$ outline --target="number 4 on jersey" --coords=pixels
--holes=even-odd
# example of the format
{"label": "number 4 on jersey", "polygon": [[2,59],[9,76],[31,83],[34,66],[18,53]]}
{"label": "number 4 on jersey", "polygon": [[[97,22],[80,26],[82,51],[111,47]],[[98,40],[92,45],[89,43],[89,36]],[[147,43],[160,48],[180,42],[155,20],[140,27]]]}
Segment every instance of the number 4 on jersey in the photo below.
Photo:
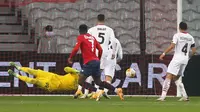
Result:
{"label": "number 4 on jersey", "polygon": [[183,46],[182,51],[183,52],[185,53],[186,56],[187,52],[188,43],[187,43]]}

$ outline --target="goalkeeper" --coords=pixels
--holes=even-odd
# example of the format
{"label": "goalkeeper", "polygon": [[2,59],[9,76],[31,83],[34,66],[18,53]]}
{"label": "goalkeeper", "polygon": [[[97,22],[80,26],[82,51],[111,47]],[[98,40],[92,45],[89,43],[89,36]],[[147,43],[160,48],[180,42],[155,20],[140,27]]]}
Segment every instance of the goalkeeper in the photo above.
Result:
{"label": "goalkeeper", "polygon": [[34,78],[30,78],[26,76],[22,76],[16,73],[14,73],[10,68],[8,71],[9,75],[12,75],[18,78],[23,81],[28,83],[37,85],[38,87],[46,90],[51,92],[54,91],[60,91],[76,90],[78,86],[79,73],[80,72],[70,67],[66,67],[65,66],[64,71],[68,73],[67,74],[63,76],[50,72],[47,72],[39,69],[37,70],[26,67],[20,67],[13,62],[10,62],[10,66],[14,66],[15,68],[19,70],[30,74],[36,77]]}

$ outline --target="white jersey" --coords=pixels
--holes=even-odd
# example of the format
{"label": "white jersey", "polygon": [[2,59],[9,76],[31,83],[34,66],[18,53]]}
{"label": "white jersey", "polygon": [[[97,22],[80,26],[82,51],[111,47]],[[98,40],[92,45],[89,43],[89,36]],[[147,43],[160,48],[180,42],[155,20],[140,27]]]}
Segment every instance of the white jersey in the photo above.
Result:
{"label": "white jersey", "polygon": [[[95,37],[96,39],[100,44],[103,50],[103,55],[102,53],[103,58],[105,55],[106,57],[108,53],[109,41],[112,41],[115,37],[113,29],[105,25],[97,25],[93,27],[88,30],[88,33]],[[115,50],[114,48],[113,51]]]}
{"label": "white jersey", "polygon": [[[116,38],[111,42],[109,44],[109,52],[112,52],[113,47],[111,43],[113,42],[117,45],[114,46],[116,47],[114,52],[115,56],[114,60],[122,60],[123,56],[123,52],[122,49],[121,44],[117,38]],[[112,55],[113,54],[109,54],[108,59],[108,60],[111,59]]]}
{"label": "white jersey", "polygon": [[178,62],[182,63],[183,64],[187,64],[187,63],[189,59],[189,53],[191,46],[191,45],[195,44],[193,36],[192,36],[188,33],[176,33],[173,37],[172,43],[174,43],[175,44],[174,55],[172,60]]}

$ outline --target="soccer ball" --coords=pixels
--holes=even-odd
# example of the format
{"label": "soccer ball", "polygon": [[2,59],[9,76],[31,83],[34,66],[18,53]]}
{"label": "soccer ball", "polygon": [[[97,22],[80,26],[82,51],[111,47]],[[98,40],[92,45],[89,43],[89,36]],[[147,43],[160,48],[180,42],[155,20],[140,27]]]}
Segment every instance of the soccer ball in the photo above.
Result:
{"label": "soccer ball", "polygon": [[126,76],[130,78],[131,78],[135,77],[136,73],[136,71],[134,69],[130,68],[129,67],[126,71]]}

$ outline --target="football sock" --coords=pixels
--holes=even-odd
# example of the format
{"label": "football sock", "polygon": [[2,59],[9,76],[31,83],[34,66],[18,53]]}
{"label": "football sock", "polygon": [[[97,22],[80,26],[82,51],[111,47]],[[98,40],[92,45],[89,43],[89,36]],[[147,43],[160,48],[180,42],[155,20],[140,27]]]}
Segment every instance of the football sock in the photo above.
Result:
{"label": "football sock", "polygon": [[32,69],[27,67],[21,67],[20,70],[24,72],[28,73],[34,76],[37,76],[37,70]]}
{"label": "football sock", "polygon": [[176,83],[174,84],[178,85],[176,86],[180,88],[180,91],[183,96],[183,97],[187,98],[188,96],[184,87],[184,85],[181,81],[178,80],[174,82]]}
{"label": "football sock", "polygon": [[24,76],[18,75],[18,78],[23,81],[28,83],[35,84],[36,84],[37,80],[33,78],[31,78]]}
{"label": "football sock", "polygon": [[97,88],[96,88],[93,86],[91,86],[93,85],[87,82],[84,82],[83,87],[94,92],[98,91],[97,90]]}
{"label": "football sock", "polygon": [[78,90],[82,90],[82,86],[78,85]]}
{"label": "football sock", "polygon": [[84,92],[85,95],[88,95],[89,94],[89,90],[87,89],[85,89]]}
{"label": "football sock", "polygon": [[[110,91],[106,88],[104,88],[104,91],[107,95],[107,92]],[[111,81],[105,81],[110,84],[111,84]]]}
{"label": "football sock", "polygon": [[113,91],[115,91],[115,87],[110,84],[107,82],[104,81],[100,83],[100,87],[103,87]]}
{"label": "football sock", "polygon": [[161,97],[164,98],[165,98],[170,87],[171,79],[166,78],[163,84]]}

